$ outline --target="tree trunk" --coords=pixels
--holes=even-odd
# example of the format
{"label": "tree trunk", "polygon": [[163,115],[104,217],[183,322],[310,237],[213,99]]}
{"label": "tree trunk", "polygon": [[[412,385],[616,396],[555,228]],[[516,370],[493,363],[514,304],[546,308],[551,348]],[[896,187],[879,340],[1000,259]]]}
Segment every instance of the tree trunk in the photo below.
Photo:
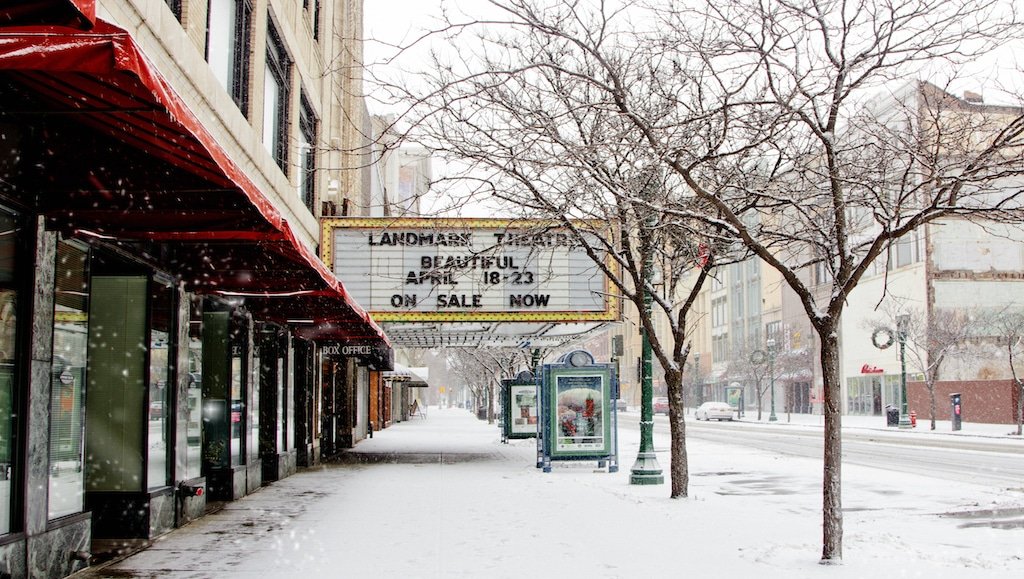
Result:
{"label": "tree trunk", "polygon": [[670,462],[670,498],[686,498],[688,494],[688,460],[685,442],[685,418],[682,373],[677,371],[666,371],[665,376],[669,401],[670,444],[671,457]]}
{"label": "tree trunk", "polygon": [[755,386],[757,394],[757,420],[760,422],[762,419],[762,405],[763,393],[761,389],[760,382],[759,380]]}
{"label": "tree trunk", "polygon": [[934,381],[930,381],[927,385],[930,397],[930,429],[934,431],[936,428],[936,416],[937,412]]}
{"label": "tree trunk", "polygon": [[1018,392],[1017,401],[1017,429],[1016,434],[1021,437],[1022,433],[1022,425],[1024,425],[1024,382],[1018,381],[1016,383]]}
{"label": "tree trunk", "polygon": [[495,397],[493,384],[489,384],[487,392],[487,416],[488,424],[493,424],[495,420],[494,411],[494,397]]}
{"label": "tree trunk", "polygon": [[835,333],[835,324],[831,324],[819,329],[824,393],[824,437],[823,476],[823,540],[822,563],[839,562],[842,558],[843,521],[841,489],[842,451],[841,420],[842,413],[838,339]]}

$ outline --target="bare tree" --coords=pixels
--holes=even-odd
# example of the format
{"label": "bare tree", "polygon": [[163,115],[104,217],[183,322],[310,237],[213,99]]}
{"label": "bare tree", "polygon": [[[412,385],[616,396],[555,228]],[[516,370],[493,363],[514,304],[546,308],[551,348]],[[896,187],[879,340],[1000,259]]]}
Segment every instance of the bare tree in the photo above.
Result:
{"label": "bare tree", "polygon": [[[936,72],[938,65],[956,65],[1020,37],[1012,0],[799,1],[645,2],[490,0],[504,18],[488,21],[473,49],[462,45],[456,55],[438,59],[415,98],[424,116],[416,123],[436,146],[489,171],[475,190],[541,215],[598,217],[622,227],[621,246],[608,243],[603,249],[623,263],[624,279],[609,271],[622,292],[643,312],[643,294],[651,285],[644,266],[655,247],[694,253],[688,239],[736,241],[779,273],[800,300],[818,336],[824,391],[823,564],[842,558],[840,320],[850,293],[893,244],[922,226],[949,218],[1019,221],[1021,212],[1021,153],[1024,118],[1019,107],[987,109],[952,96],[936,78],[894,88],[892,81]],[[672,344],[661,344],[647,315],[640,318],[664,367],[673,407],[673,496],[686,496],[676,485],[678,442],[683,439],[680,376],[689,349],[684,323],[696,292],[684,292],[685,301],[657,304],[673,318]],[[658,237],[672,231],[684,231],[671,239]]]}
{"label": "bare tree", "polygon": [[1008,308],[990,317],[990,331],[1006,354],[1017,402],[1015,410],[1016,435],[1020,436],[1024,430],[1024,374],[1021,370],[1022,358],[1024,354],[1024,313],[1014,309]]}
{"label": "bare tree", "polygon": [[476,408],[486,403],[486,414],[488,423],[494,423],[496,412],[495,401],[497,397],[497,389],[501,380],[513,378],[519,371],[530,368],[529,352],[525,349],[506,347],[483,347],[479,348],[452,348],[447,353],[447,365],[450,372],[455,375],[461,377],[470,388],[476,400]]}
{"label": "bare tree", "polygon": [[754,353],[758,348],[745,348],[738,352],[729,365],[727,375],[734,380],[749,380],[753,382],[756,399],[757,420],[762,421],[763,399],[770,386],[769,375],[769,366],[767,358]]}
{"label": "bare tree", "polygon": [[[824,390],[825,438],[823,500],[823,563],[842,558],[841,441],[841,382],[838,329],[847,298],[874,262],[899,238],[926,224],[957,215],[979,218],[1018,218],[1020,186],[1006,183],[1009,174],[1020,174],[1019,154],[1024,120],[1019,108],[977,125],[974,113],[955,115],[965,104],[931,85],[915,83],[883,100],[865,100],[866,90],[882,91],[901,74],[917,74],[937,60],[959,56],[967,43],[983,50],[1014,33],[1006,19],[989,18],[999,2],[943,2],[923,0],[881,5],[871,1],[770,3],[737,1],[672,12],[664,18],[673,36],[670,52],[700,63],[691,75],[707,89],[678,108],[684,111],[671,140],[663,130],[634,115],[638,126],[698,196],[712,203],[753,253],[777,270],[800,299],[819,338]],[[677,131],[685,126],[700,138],[686,138]],[[830,286],[831,292],[815,292],[815,285]]]}
{"label": "bare tree", "polygon": [[445,357],[447,371],[453,380],[465,385],[469,390],[473,400],[473,413],[486,402],[487,390],[489,383],[487,376],[482,371],[476,360],[467,354],[468,349],[450,349]]}
{"label": "bare tree", "polygon": [[[503,213],[528,218],[543,218],[570,232],[623,298],[632,303],[664,374],[670,401],[671,447],[671,497],[685,497],[688,491],[682,373],[690,349],[687,317],[708,274],[713,259],[724,263],[729,249],[720,227],[705,220],[716,211],[706,203],[697,202],[678,179],[671,180],[627,119],[608,111],[606,106],[594,106],[593,77],[601,73],[601,63],[578,51],[567,38],[557,39],[516,26],[519,16],[510,12],[509,30],[490,22],[475,52],[468,48],[452,60],[437,60],[432,73],[420,79],[429,88],[425,94],[407,93],[426,114],[412,120],[417,141],[465,167],[465,171],[448,179],[472,190],[471,198],[484,198],[503,207]],[[692,212],[702,218],[666,213],[661,207],[670,199],[675,208],[691,202],[696,204]],[[602,14],[594,13],[598,21],[578,22],[580,35],[600,29]],[[627,58],[615,66],[623,76],[640,63]],[[668,335],[658,334],[655,321],[667,317]],[[518,6],[493,3],[512,10]]]}

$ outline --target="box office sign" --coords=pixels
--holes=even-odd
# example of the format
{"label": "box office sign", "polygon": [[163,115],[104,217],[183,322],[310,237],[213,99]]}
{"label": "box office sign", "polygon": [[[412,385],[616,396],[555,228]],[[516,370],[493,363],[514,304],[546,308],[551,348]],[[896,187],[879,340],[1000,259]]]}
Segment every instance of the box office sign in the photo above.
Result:
{"label": "box office sign", "polygon": [[[428,219],[353,218],[324,220],[324,260],[344,283],[348,292],[379,321],[601,321],[618,319],[618,309],[605,275],[589,256],[576,235],[552,222],[485,219]],[[577,221],[576,229],[587,232],[592,246],[609,236],[606,224],[594,221]]]}
{"label": "box office sign", "polygon": [[579,369],[556,369],[550,370],[548,394],[550,398],[549,430],[551,438],[549,450],[552,457],[584,457],[609,455],[612,451],[611,441],[610,378],[608,370],[599,368]]}
{"label": "box office sign", "polygon": [[392,348],[380,343],[374,343],[370,344],[364,343],[323,342],[320,349],[321,355],[329,357],[341,357],[354,358],[365,364],[368,364],[379,370],[392,370],[394,366],[394,353]]}

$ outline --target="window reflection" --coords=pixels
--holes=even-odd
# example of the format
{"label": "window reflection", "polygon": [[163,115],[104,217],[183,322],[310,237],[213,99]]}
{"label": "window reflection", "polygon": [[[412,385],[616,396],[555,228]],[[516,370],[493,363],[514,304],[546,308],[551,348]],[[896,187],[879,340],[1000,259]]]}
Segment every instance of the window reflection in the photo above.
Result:
{"label": "window reflection", "polygon": [[260,356],[260,349],[257,345],[254,349],[252,361],[252,370],[250,374],[250,384],[252,384],[252,394],[250,398],[250,408],[246,415],[251,422],[247,429],[248,434],[247,437],[248,463],[256,463],[259,459],[259,449],[258,444],[259,436],[260,412],[259,407],[260,371],[261,367]]}
{"label": "window reflection", "polygon": [[175,389],[170,385],[172,380],[169,356],[170,348],[170,334],[172,327],[173,289],[154,282],[151,294],[151,325],[149,351],[148,408],[148,443],[147,480],[149,489],[167,486],[169,469],[168,452],[169,423],[172,412],[170,393]]}
{"label": "window reflection", "polygon": [[86,251],[67,242],[59,242],[57,250],[55,277],[55,301],[50,411],[49,486],[48,518],[52,519],[82,511],[84,483],[84,396],[88,327],[88,306],[89,288],[88,255]]}
{"label": "window reflection", "polygon": [[202,410],[202,354],[201,325],[195,312],[193,316],[194,321],[190,324],[189,347],[189,366],[187,380],[187,407],[186,439],[187,447],[185,465],[185,478],[195,478],[201,476]]}
{"label": "window reflection", "polygon": [[286,416],[285,408],[287,403],[286,395],[287,391],[284,358],[278,357],[276,360],[277,367],[276,371],[277,381],[276,385],[277,389],[277,410],[276,447],[280,453],[289,450],[286,446],[285,433],[288,426],[285,418]]}
{"label": "window reflection", "polygon": [[13,438],[16,421],[16,381],[17,319],[18,293],[16,289],[15,272],[19,228],[18,219],[0,209],[0,533],[11,532],[11,504],[15,478]]}
{"label": "window reflection", "polygon": [[243,371],[242,349],[240,345],[233,345],[232,349],[231,368],[231,413],[230,417],[231,425],[231,464],[234,466],[242,464],[242,433],[244,426],[244,419],[243,380],[244,376]]}

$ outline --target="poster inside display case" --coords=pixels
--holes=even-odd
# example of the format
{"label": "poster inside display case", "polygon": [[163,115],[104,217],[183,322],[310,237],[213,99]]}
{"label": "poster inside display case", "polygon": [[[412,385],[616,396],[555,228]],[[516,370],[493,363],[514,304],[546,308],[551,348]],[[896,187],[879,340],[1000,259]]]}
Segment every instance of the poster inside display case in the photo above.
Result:
{"label": "poster inside display case", "polygon": [[553,457],[563,456],[582,457],[605,455],[611,452],[609,393],[609,373],[602,369],[566,369],[551,370],[551,418],[550,430],[552,437],[550,451]]}
{"label": "poster inside display case", "polygon": [[537,431],[538,413],[537,389],[535,384],[513,384],[509,385],[511,411],[509,423],[509,435],[530,436],[535,436]]}

